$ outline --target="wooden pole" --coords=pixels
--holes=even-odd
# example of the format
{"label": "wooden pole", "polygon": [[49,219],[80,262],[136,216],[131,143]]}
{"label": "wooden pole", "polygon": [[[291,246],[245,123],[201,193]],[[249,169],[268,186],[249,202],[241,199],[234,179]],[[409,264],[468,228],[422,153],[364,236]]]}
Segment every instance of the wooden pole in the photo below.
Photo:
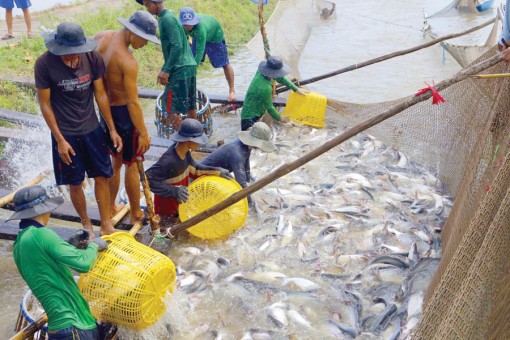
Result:
{"label": "wooden pole", "polygon": [[141,229],[143,227],[142,222],[139,221],[135,223],[130,230],[129,233],[130,234],[133,236],[135,236]]}
{"label": "wooden pole", "polygon": [[262,37],[264,50],[265,54],[265,58],[268,59],[270,56],[270,49],[269,45],[265,28],[265,23],[263,13],[263,0],[259,0],[258,7],[259,22],[261,34]]}
{"label": "wooden pole", "polygon": [[160,220],[159,215],[155,215],[154,206],[152,201],[152,197],[148,180],[146,175],[144,169],[141,157],[137,157],[136,161],[140,178],[143,188],[144,195],[146,199],[149,221],[151,225],[152,233],[154,235],[160,235],[160,229],[159,224]]}
{"label": "wooden pole", "polygon": [[[411,53],[416,51],[439,43],[445,40],[452,39],[460,36],[465,35],[480,29],[490,24],[495,22],[496,18],[495,16],[494,18],[479,25],[465,31],[458,33],[449,34],[438,38],[431,41],[411,48],[398,51],[363,62],[348,66],[338,70],[305,80],[295,82],[296,86],[301,86],[305,85],[351,71],[358,69],[383,61]],[[279,93],[289,90],[288,86],[284,86],[277,89],[276,92]]]}
{"label": "wooden pole", "polygon": [[[432,96],[431,91],[428,91],[418,96],[414,96],[376,116],[359,124],[337,136],[305,155],[291,162],[281,166],[273,172],[236,193],[214,206],[195,216],[173,227],[166,232],[169,237],[173,237],[179,233],[217,213],[260,189],[321,155],[361,132],[389,118],[418,103],[428,99]],[[439,83],[435,86],[436,90],[440,91],[454,84],[486,69],[496,64],[502,60],[502,54],[500,53],[495,56],[469,68],[462,70],[453,77]]]}
{"label": "wooden pole", "polygon": [[17,333],[12,337],[11,336],[10,340],[20,340],[29,339],[38,331],[49,321],[45,312],[39,319],[31,323]]}
{"label": "wooden pole", "polygon": [[506,78],[510,77],[510,73],[502,73],[500,74],[491,74],[475,75],[471,76],[472,78],[479,79],[493,79],[502,78]]}
{"label": "wooden pole", "polygon": [[52,172],[52,169],[47,169],[30,181],[10,194],[5,196],[2,198],[0,198],[0,208],[6,205],[12,201],[16,192],[23,188],[35,185],[39,183],[45,178]]}
{"label": "wooden pole", "polygon": [[111,218],[112,226],[114,226],[119,223],[130,210],[130,206],[129,203],[126,203],[123,208],[119,211],[117,213],[114,217]]}

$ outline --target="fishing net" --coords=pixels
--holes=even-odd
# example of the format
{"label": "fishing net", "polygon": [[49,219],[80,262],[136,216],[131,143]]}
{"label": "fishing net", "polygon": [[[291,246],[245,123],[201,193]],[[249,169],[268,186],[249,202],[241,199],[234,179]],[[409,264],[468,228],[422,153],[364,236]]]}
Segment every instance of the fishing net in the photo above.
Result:
{"label": "fishing net", "polygon": [[467,13],[471,13],[475,14],[479,13],[476,7],[477,6],[477,2],[473,0],[453,0],[450,4],[441,10],[428,17],[447,16],[451,16],[456,15],[460,12]]}
{"label": "fishing net", "polygon": [[[311,29],[319,22],[319,6],[316,1],[302,0],[280,0],[273,12],[265,24],[266,34],[270,49],[270,55],[274,55],[281,56],[285,62],[292,68],[291,76],[299,78],[298,67],[300,57],[303,50],[310,35]],[[251,52],[261,60],[265,60],[265,51],[260,30],[247,45]],[[295,22],[299,25],[289,24]]]}
{"label": "fishing net", "polygon": [[[510,303],[510,287],[506,282],[510,259],[508,251],[510,247],[510,205],[509,102],[509,79],[505,78],[485,80],[469,78],[440,91],[446,102],[440,105],[432,105],[430,101],[420,103],[369,129],[368,133],[400,150],[435,173],[444,183],[443,190],[447,190],[455,199],[452,211],[442,231],[443,255],[441,263],[428,291],[426,308],[421,322],[415,333],[415,338],[486,338],[490,336],[499,337],[508,333],[508,313],[498,312],[507,310]],[[412,97],[407,97],[392,101],[367,105],[354,104],[328,99],[328,105],[333,114],[331,119],[348,126],[354,126]],[[482,73],[504,73],[509,71],[508,64],[499,63]],[[493,48],[474,62],[479,62],[495,55],[497,49]]]}

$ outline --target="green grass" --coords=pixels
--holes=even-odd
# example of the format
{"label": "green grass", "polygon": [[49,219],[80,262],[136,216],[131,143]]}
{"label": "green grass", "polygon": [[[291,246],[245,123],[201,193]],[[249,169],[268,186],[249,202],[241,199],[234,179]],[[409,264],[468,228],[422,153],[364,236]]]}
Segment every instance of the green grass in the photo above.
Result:
{"label": "green grass", "polygon": [[35,99],[35,94],[33,90],[28,88],[18,86],[11,82],[7,81],[0,81],[0,107],[6,109],[16,111],[31,113],[38,113],[38,106]]}
{"label": "green grass", "polygon": [[[192,6],[196,12],[209,14],[217,18],[224,28],[226,41],[229,47],[230,53],[235,53],[236,47],[246,44],[259,28],[258,15],[258,6],[248,0],[195,0],[189,1],[178,0],[165,2],[166,7],[178,14],[178,9],[184,6]],[[36,58],[47,50],[41,37],[30,39],[23,39],[14,48],[6,47],[0,48],[0,74],[33,77],[33,69]],[[67,19],[78,23],[84,28],[86,35],[91,36],[103,30],[118,30],[123,27],[116,19],[120,17],[128,18],[137,10],[146,10],[143,6],[138,5],[135,1],[128,1],[120,8],[100,8],[98,13],[80,13],[73,18]],[[156,87],[156,76],[158,71],[163,63],[163,59],[160,47],[150,43],[145,47],[134,52],[139,64],[139,76],[138,85],[144,87]],[[55,28],[60,21],[49,10],[40,16],[42,25],[49,28]],[[264,9],[266,20],[274,9],[277,1],[273,0]],[[11,100],[0,99],[0,107],[4,107],[4,102]],[[200,69],[197,77],[200,77]]]}

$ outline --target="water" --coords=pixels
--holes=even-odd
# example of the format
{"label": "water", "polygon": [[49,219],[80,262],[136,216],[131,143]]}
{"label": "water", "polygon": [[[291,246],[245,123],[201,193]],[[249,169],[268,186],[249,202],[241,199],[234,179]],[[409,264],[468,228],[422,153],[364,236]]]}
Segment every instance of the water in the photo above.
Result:
{"label": "water", "polygon": [[[426,2],[415,0],[399,2],[390,6],[383,2],[372,0],[344,3],[337,0],[337,15],[335,20],[329,20],[315,27],[299,63],[299,71],[303,79],[315,76],[388,53],[420,44],[425,41],[420,30],[423,25],[423,9],[429,15],[449,4],[444,1],[434,0]],[[410,56],[400,57],[393,60],[318,82],[309,86],[313,90],[335,99],[353,102],[375,102],[393,99],[412,94],[424,86],[423,81],[439,81],[447,78],[460,69],[453,59],[444,55],[441,47],[433,47]],[[172,302],[173,307],[187,312],[187,319],[174,317],[173,327],[179,327],[182,321],[182,332],[177,330],[179,337],[184,338],[188,335],[202,336],[223,325],[232,325],[241,320],[245,326],[260,325],[276,331],[281,331],[267,321],[261,311],[271,303],[286,299],[282,294],[273,294],[245,296],[244,288],[227,294],[223,291],[221,285],[216,285],[205,294],[189,295],[178,290]],[[185,255],[184,246],[200,247],[202,251],[201,259],[215,260],[219,255],[234,260],[235,264],[227,270],[230,275],[234,269],[246,271],[262,268],[283,271],[288,276],[309,275],[311,265],[293,261],[298,256],[299,244],[291,251],[269,255],[260,253],[258,240],[274,230],[274,223],[263,223],[252,213],[249,217],[246,226],[228,241],[216,243],[191,240],[177,244],[170,255],[172,260],[187,269],[192,267],[193,258]],[[11,336],[20,301],[26,288],[12,261],[12,242],[0,241],[0,260],[2,267],[0,286],[0,299],[4,304],[0,318],[0,334],[3,338]],[[327,257],[338,251],[344,252],[353,251],[360,246],[367,248],[372,245],[363,235],[366,230],[343,229],[338,248],[329,244],[313,245],[306,244],[308,253]],[[438,35],[461,31],[484,21],[496,13],[493,9],[478,17],[464,17],[431,18],[428,22]],[[245,93],[258,64],[259,60],[244,49],[230,59],[236,73],[236,89],[239,94]],[[210,93],[227,95],[227,86],[221,69],[209,69],[199,74],[198,87]],[[227,115],[216,119],[213,140],[234,138],[239,124],[239,115]],[[321,165],[315,163],[309,164],[299,176],[304,177],[308,185],[317,186],[325,183],[327,176],[336,170],[321,166],[330,162],[323,159]],[[38,172],[42,167],[51,166],[50,157],[37,158],[26,156],[19,162],[25,166],[13,182],[20,183],[33,176],[30,171]],[[459,40],[475,44],[483,43],[484,34],[480,33]],[[306,223],[292,220],[300,235],[307,240]],[[299,137],[292,131],[281,142],[294,146]],[[289,161],[298,156],[271,155],[271,161],[277,164],[283,160]],[[351,261],[347,267],[332,265],[329,270],[337,270],[337,274],[357,267]],[[153,109],[152,103],[145,111],[147,124],[152,127]],[[33,11],[39,6],[53,7],[58,1],[34,2]],[[257,197],[267,200],[277,197],[269,191],[261,191]],[[322,309],[315,317],[305,308],[305,312],[309,319],[318,320],[326,315]],[[291,179],[278,182],[281,189],[292,190]],[[310,297],[294,296],[293,303],[305,305]],[[325,199],[323,203],[333,209],[335,203]],[[307,134],[298,143],[307,144],[306,138],[314,138]],[[254,161],[264,161],[263,155],[254,156]],[[241,338],[243,334],[233,332],[233,338]],[[377,208],[375,212],[386,214],[385,209]],[[292,331],[300,332],[299,327],[294,325]],[[222,306],[227,306],[235,312],[226,311]],[[46,130],[42,135],[49,140],[49,135]],[[21,154],[30,155],[30,151],[22,150]],[[268,213],[266,217],[276,217]],[[501,2],[496,1],[494,8]]]}

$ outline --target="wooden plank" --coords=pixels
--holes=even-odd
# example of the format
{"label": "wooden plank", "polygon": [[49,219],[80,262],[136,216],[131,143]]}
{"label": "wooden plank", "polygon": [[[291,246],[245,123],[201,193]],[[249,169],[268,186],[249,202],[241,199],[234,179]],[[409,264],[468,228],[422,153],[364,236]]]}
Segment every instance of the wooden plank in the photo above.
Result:
{"label": "wooden plank", "polygon": [[[241,94],[237,94],[236,97],[237,97],[236,101],[230,102],[228,100],[228,96],[224,95],[212,94],[207,94],[210,102],[214,104],[222,104],[243,105],[245,96]],[[6,75],[0,75],[0,81],[10,81],[18,85],[33,88],[35,88],[35,84],[32,78],[28,77],[21,77]],[[162,93],[163,89],[152,89],[140,87],[138,89],[138,94],[139,98],[148,99],[155,99]],[[276,106],[285,106],[286,102],[286,98],[274,98],[272,103]]]}
{"label": "wooden plank", "polygon": [[[18,236],[19,228],[18,221],[0,222],[0,239],[8,240],[12,240],[12,241],[16,240],[17,234]],[[79,229],[75,228],[59,227],[51,226],[47,226],[56,232],[60,237],[64,239],[68,239],[72,235]]]}

